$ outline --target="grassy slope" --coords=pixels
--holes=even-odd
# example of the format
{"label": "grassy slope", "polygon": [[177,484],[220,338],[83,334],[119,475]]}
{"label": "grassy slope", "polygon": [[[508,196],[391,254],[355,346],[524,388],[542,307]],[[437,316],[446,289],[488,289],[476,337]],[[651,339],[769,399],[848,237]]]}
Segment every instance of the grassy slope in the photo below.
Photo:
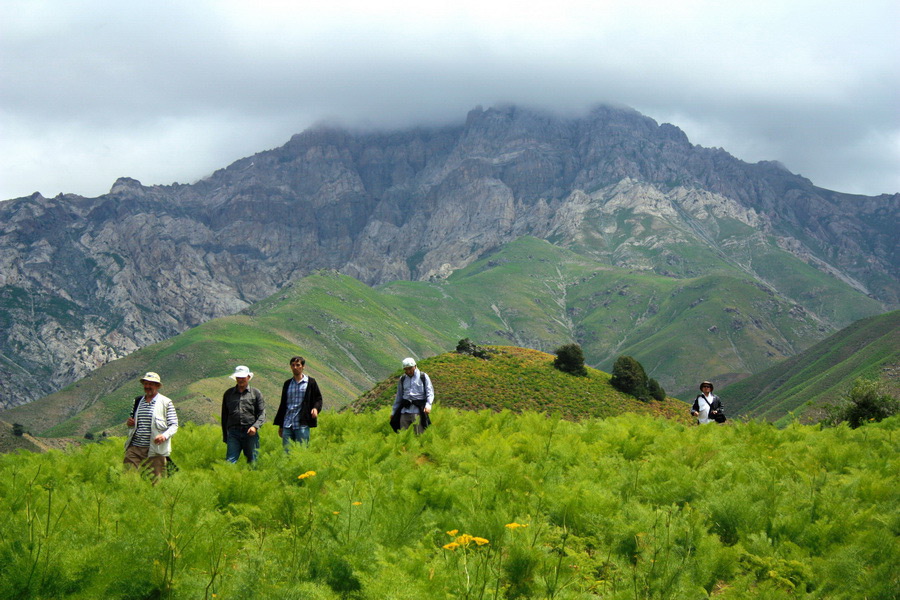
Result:
{"label": "grassy slope", "polygon": [[880,378],[883,368],[900,365],[900,310],[859,321],[816,344],[800,354],[722,390],[722,396],[727,399],[727,405],[734,413],[774,420],[782,419],[790,411],[800,412],[807,403],[818,405],[837,402],[840,396],[849,389],[853,381],[858,377]]}
{"label": "grassy slope", "polygon": [[[690,423],[685,404],[672,398],[662,402],[643,403],[614,389],[609,383],[610,374],[589,368],[587,377],[576,377],[552,368],[554,356],[538,351],[514,347],[490,347],[495,351],[488,360],[452,353],[446,353],[420,362],[421,370],[428,373],[434,384],[437,406],[469,410],[510,410],[514,412],[533,411],[559,415],[570,420],[593,417],[609,417],[626,412],[667,417],[685,423]],[[396,391],[397,379],[401,373],[399,369],[351,405],[355,412],[374,410],[392,405]]]}
{"label": "grassy slope", "polygon": [[[77,435],[109,429],[123,422],[133,396],[141,392],[136,380],[147,369],[162,373],[165,393],[176,400],[185,420],[207,422],[216,413],[223,390],[231,383],[227,376],[236,364],[248,364],[257,375],[253,383],[276,405],[281,383],[289,374],[286,364],[293,353],[307,356],[309,373],[319,379],[329,407],[343,407],[393,370],[402,356],[427,357],[450,349],[465,336],[480,344],[514,345],[549,351],[576,338],[583,345],[588,363],[609,370],[618,354],[635,355],[671,394],[693,389],[700,378],[716,377],[720,384],[758,371],[822,338],[821,323],[791,302],[742,276],[711,275],[685,280],[620,270],[533,238],[523,238],[439,282],[399,282],[372,289],[348,277],[323,272],[298,281],[240,315],[218,319],[109,364],[79,382],[37,402],[6,411],[4,418],[48,435]],[[859,310],[870,310],[863,301]]]}
{"label": "grassy slope", "polygon": [[[5,569],[0,580],[0,598],[281,598],[421,600],[425,598],[688,599],[713,597],[718,600],[895,598],[900,579],[898,417],[854,430],[793,425],[781,431],[760,421],[724,427],[695,427],[634,415],[570,422],[533,413],[447,411],[425,436],[389,433],[386,414],[325,414],[308,447],[285,456],[276,437],[263,431],[258,468],[224,464],[224,447],[214,426],[186,426],[173,439],[173,456],[182,471],[155,485],[122,468],[121,440],[109,440],[73,451],[0,456],[0,512],[5,526],[0,545]],[[454,549],[446,545],[463,533],[485,540]]]}
{"label": "grassy slope", "polygon": [[49,446],[40,440],[27,433],[17,437],[13,432],[13,424],[4,421],[0,421],[0,453],[13,452],[20,450],[26,450],[32,452],[44,452],[48,450]]}

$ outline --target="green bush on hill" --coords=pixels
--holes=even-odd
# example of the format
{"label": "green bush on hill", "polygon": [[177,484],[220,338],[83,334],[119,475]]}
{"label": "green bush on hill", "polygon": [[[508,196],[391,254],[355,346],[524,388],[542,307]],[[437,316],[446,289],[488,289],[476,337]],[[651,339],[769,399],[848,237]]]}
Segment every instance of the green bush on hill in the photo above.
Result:
{"label": "green bush on hill", "polygon": [[875,380],[857,379],[853,384],[852,388],[837,406],[826,406],[827,422],[834,425],[845,421],[853,429],[870,422],[879,422],[900,412],[900,401],[886,392],[884,386]]}
{"label": "green bush on hill", "polygon": [[583,351],[580,345],[574,343],[561,346],[555,350],[556,357],[553,364],[555,368],[563,372],[582,377],[587,375],[587,370],[585,364]]}
{"label": "green bush on hill", "polygon": [[661,401],[666,398],[665,391],[656,380],[648,377],[642,365],[633,357],[624,355],[617,358],[613,367],[610,383],[617,389],[625,393],[632,395],[645,402],[651,398]]}
{"label": "green bush on hill", "polygon": [[457,343],[456,350],[457,354],[463,354],[487,360],[490,359],[490,355],[493,350],[485,347],[479,346],[473,342],[468,338],[463,338]]}

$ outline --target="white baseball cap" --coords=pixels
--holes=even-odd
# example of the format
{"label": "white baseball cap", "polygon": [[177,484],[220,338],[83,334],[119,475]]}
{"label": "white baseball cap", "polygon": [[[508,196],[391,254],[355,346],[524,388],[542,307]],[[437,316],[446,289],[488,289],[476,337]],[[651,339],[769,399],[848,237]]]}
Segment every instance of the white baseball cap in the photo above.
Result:
{"label": "white baseball cap", "polygon": [[413,358],[409,357],[404,359],[403,358],[402,364],[403,368],[410,367],[416,367],[416,362]]}

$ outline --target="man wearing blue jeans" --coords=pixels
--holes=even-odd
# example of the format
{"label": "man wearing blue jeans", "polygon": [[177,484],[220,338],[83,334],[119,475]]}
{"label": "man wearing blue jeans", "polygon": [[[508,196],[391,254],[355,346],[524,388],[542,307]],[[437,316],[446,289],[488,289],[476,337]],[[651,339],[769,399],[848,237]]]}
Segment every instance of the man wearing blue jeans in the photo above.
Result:
{"label": "man wearing blue jeans", "polygon": [[290,366],[293,377],[284,382],[281,397],[281,401],[273,423],[279,427],[279,434],[282,439],[285,452],[289,451],[291,444],[297,442],[308,445],[310,437],[310,427],[317,427],[317,417],[323,406],[323,399],[318,385],[315,379],[304,374],[305,360],[302,356],[295,356],[290,359]]}
{"label": "man wearing blue jeans", "polygon": [[248,385],[253,376],[248,367],[242,365],[237,367],[231,377],[237,385],[225,391],[222,402],[221,419],[223,439],[227,446],[226,460],[231,463],[236,463],[243,452],[248,462],[252,464],[257,460],[259,445],[259,429],[265,421],[265,405],[263,397],[259,390]]}

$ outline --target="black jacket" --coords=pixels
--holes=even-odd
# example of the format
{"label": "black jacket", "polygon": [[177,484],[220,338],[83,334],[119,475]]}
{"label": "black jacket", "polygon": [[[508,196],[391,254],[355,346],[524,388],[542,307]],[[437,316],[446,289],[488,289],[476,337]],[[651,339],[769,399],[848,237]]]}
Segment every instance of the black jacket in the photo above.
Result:
{"label": "black jacket", "polygon": [[[721,401],[717,395],[711,394],[712,402],[710,403],[709,418],[712,420],[715,414],[719,412],[724,412],[723,406]],[[700,402],[702,401],[706,404],[706,400],[702,394],[698,394],[692,406],[691,412],[700,412]]]}
{"label": "black jacket", "polygon": [[[311,412],[314,407],[318,412],[322,412],[323,402],[323,398],[316,380],[312,377],[308,377],[307,385],[304,397],[299,412],[299,422],[300,426],[317,427],[317,418],[312,417]],[[274,426],[283,426],[285,416],[287,409],[287,393],[288,387],[293,378],[285,381],[283,385],[280,404],[273,422]]]}

